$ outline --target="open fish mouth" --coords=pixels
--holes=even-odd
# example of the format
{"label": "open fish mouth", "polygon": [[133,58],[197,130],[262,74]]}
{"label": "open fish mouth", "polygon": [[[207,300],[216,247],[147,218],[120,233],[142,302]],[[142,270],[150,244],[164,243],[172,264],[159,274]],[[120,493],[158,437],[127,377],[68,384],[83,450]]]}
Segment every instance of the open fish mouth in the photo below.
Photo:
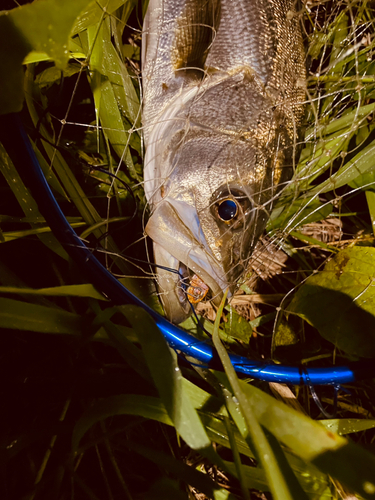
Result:
{"label": "open fish mouth", "polygon": [[223,294],[228,285],[224,269],[212,254],[199,225],[199,220],[194,225],[194,208],[184,203],[171,199],[164,199],[156,208],[147,224],[145,232],[153,241],[158,286],[161,300],[168,318],[175,323],[182,323],[191,313],[191,307],[205,298],[209,295],[214,303],[219,304]]}

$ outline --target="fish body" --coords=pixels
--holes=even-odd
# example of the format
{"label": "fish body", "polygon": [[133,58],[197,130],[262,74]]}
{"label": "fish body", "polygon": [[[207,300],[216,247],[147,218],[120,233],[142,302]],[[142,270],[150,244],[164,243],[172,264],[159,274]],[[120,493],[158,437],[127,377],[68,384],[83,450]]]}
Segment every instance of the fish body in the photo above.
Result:
{"label": "fish body", "polygon": [[[190,314],[190,305],[186,295],[185,277],[194,274],[208,286],[214,301],[220,301],[223,291],[232,286],[245,270],[252,252],[267,223],[277,191],[292,175],[299,130],[304,113],[305,81],[305,58],[300,27],[293,0],[150,0],[144,24],[142,55],[143,99],[143,125],[146,150],[144,172],[145,194],[152,210],[145,231],[152,239],[160,294],[167,316],[178,324]],[[167,269],[179,270],[174,274]]]}

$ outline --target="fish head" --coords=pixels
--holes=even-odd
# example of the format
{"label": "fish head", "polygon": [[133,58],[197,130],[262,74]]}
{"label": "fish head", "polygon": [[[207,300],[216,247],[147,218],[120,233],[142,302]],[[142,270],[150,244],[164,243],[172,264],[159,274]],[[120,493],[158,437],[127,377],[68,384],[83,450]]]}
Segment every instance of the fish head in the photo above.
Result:
{"label": "fish head", "polygon": [[154,256],[157,267],[159,291],[167,315],[173,322],[182,322],[191,312],[191,303],[195,300],[189,293],[189,283],[192,275],[196,275],[209,287],[212,300],[218,305],[226,288],[233,292],[238,278],[245,272],[255,246],[265,227],[270,214],[276,190],[281,178],[287,176],[281,152],[268,143],[264,150],[253,136],[222,133],[190,124],[189,130],[180,130],[174,134],[163,154],[163,161],[170,165],[169,173],[157,189],[157,200],[145,231],[154,241]]}

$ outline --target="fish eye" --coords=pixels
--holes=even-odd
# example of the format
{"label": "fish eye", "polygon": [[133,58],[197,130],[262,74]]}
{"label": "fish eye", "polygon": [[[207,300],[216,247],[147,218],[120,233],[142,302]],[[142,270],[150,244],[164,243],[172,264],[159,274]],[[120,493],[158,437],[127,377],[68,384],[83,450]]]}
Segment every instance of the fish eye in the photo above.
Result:
{"label": "fish eye", "polygon": [[230,198],[229,199],[225,199],[220,202],[218,206],[217,212],[219,217],[223,222],[228,223],[232,220],[238,215],[238,211],[239,211],[238,205],[235,200],[234,200]]}

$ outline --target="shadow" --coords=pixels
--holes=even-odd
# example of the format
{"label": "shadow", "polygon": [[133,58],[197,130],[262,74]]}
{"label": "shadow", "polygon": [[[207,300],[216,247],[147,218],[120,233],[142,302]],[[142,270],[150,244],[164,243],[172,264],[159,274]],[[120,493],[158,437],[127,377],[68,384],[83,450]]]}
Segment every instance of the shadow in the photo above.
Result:
{"label": "shadow", "polygon": [[[320,286],[310,284],[306,282],[284,312],[299,315],[318,330],[322,337],[331,342],[340,349],[350,355],[368,358],[375,357],[375,296],[367,292],[359,297],[357,301],[345,293]],[[369,309],[373,307],[374,315],[363,308]],[[333,272],[331,279],[335,279]],[[349,287],[354,288],[351,282]]]}

